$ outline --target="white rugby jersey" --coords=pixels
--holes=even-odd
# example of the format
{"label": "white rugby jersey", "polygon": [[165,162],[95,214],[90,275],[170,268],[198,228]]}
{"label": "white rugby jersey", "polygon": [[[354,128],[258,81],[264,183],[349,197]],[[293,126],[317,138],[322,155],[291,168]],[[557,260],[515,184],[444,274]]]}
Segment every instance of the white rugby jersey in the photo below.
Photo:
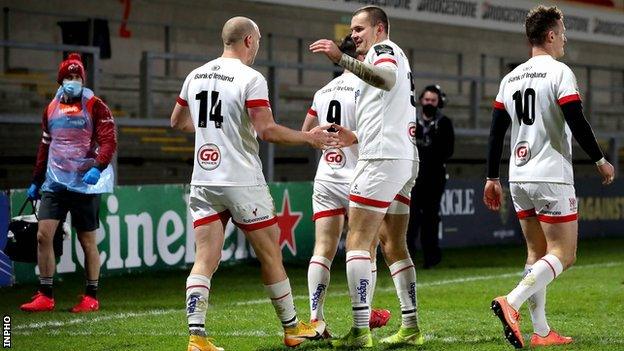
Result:
{"label": "white rugby jersey", "polygon": [[[355,118],[355,93],[360,79],[352,73],[346,72],[334,79],[321,89],[315,93],[312,105],[308,112],[310,114],[317,117],[320,126],[332,124],[337,124],[355,131],[356,127]],[[324,151],[317,169],[315,180],[319,180],[340,183],[350,183],[353,176],[353,171],[357,162],[358,156],[358,144],[339,149],[335,148],[329,149]]]}
{"label": "white rugby jersey", "polygon": [[187,77],[177,100],[180,104],[189,107],[195,128],[195,148],[194,165],[191,184],[195,185],[240,186],[252,186],[266,183],[262,171],[261,161],[258,155],[259,147],[254,130],[246,108],[263,106],[270,107],[266,80],[260,73],[235,58],[217,58],[192,71]]}
{"label": "white rugby jersey", "polygon": [[556,60],[549,55],[538,55],[518,66],[502,80],[498,94],[494,103],[494,108],[505,109],[512,118],[510,169],[509,182],[547,182],[573,184],[571,131],[565,121],[560,105],[580,99],[576,78],[568,66]]}
{"label": "white rugby jersey", "polygon": [[361,80],[356,95],[356,116],[359,145],[359,159],[399,159],[418,160],[418,154],[415,137],[416,123],[416,101],[410,66],[407,58],[403,52],[396,44],[389,40],[385,40],[372,46],[366,56],[364,62],[376,66],[388,66],[396,70],[396,82],[392,89],[388,91],[376,88]]}

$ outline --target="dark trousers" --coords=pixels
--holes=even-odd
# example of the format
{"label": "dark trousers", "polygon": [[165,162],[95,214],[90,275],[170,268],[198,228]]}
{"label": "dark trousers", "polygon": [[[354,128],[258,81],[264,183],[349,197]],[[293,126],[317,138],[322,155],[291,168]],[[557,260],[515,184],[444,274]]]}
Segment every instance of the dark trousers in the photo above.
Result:
{"label": "dark trousers", "polygon": [[440,203],[446,182],[445,174],[439,176],[419,177],[411,193],[410,217],[407,234],[407,244],[411,256],[414,257],[416,250],[416,241],[419,236],[424,260],[424,266],[429,267],[438,264],[441,260],[441,251],[439,245],[438,232],[440,220]]}

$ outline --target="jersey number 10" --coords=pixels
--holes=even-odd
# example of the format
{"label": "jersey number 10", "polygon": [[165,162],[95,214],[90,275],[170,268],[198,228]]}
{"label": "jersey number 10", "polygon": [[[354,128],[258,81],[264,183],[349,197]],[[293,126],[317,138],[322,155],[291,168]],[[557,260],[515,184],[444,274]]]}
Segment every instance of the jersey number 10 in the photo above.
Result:
{"label": "jersey number 10", "polygon": [[198,120],[198,128],[207,128],[207,120],[215,122],[215,128],[222,128],[223,117],[221,113],[221,100],[219,100],[219,91],[211,91],[211,106],[208,112],[208,91],[202,91],[196,95],[196,100],[200,100],[200,104]]}
{"label": "jersey number 10", "polygon": [[532,125],[535,120],[535,106],[536,94],[534,89],[529,88],[524,91],[523,95],[521,91],[516,91],[512,96],[515,102],[515,109],[519,124]]}

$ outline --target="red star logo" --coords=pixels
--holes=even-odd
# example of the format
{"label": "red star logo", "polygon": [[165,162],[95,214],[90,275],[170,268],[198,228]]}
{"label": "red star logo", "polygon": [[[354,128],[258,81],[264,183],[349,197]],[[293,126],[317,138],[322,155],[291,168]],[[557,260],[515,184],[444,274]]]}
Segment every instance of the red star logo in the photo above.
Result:
{"label": "red star logo", "polygon": [[286,245],[289,249],[292,255],[296,255],[297,251],[296,249],[295,230],[296,227],[303,216],[303,212],[291,212],[288,190],[285,190],[283,195],[282,212],[277,214],[277,220],[280,231],[279,244],[282,249]]}

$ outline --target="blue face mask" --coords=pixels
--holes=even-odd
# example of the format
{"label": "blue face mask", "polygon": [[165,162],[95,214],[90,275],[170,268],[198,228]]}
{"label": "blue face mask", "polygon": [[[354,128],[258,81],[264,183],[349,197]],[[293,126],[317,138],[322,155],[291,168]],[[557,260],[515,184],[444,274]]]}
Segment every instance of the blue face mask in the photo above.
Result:
{"label": "blue face mask", "polygon": [[80,96],[80,95],[82,91],[82,83],[78,81],[72,80],[64,80],[63,83],[62,87],[63,91],[68,97],[73,98]]}

